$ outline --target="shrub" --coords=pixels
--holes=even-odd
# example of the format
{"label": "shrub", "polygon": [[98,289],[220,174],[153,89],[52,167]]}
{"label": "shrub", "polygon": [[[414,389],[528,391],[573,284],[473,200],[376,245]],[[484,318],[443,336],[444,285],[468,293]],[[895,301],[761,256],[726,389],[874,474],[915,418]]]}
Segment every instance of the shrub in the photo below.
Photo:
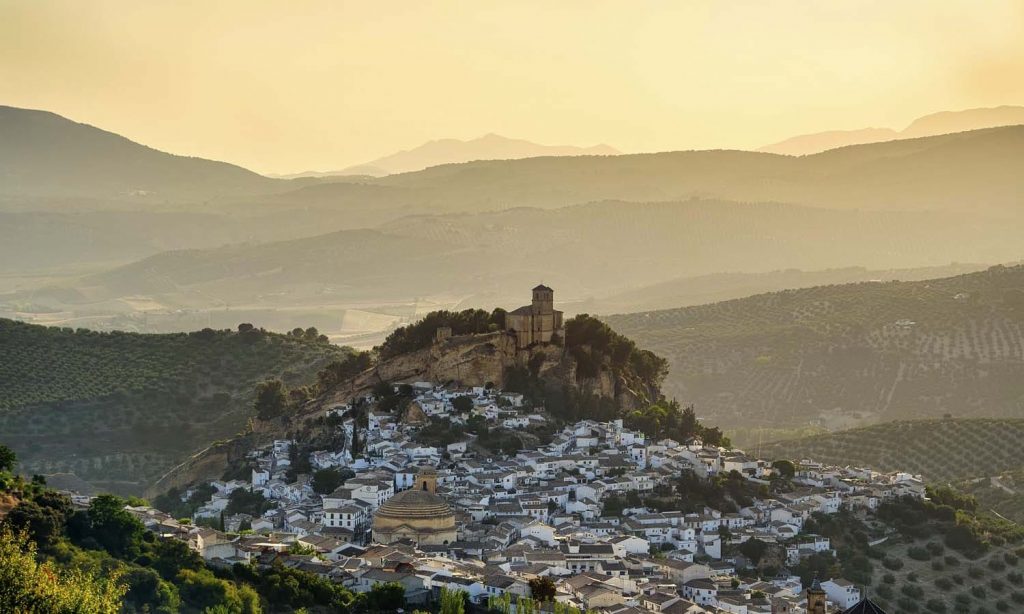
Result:
{"label": "shrub", "polygon": [[962,592],[957,594],[955,598],[956,603],[962,606],[968,605],[973,601],[971,597],[968,593]]}
{"label": "shrub", "polygon": [[1024,580],[1024,575],[1016,571],[1012,571],[1007,574],[1007,580],[1015,584],[1021,584]]}
{"label": "shrub", "polygon": [[1014,591],[1011,595],[1011,599],[1016,603],[1020,604],[1024,604],[1024,591],[1018,591]]}
{"label": "shrub", "polygon": [[984,599],[987,594],[983,586],[979,585],[971,586],[970,592],[973,596],[979,599]]}
{"label": "shrub", "polygon": [[946,612],[946,607],[944,602],[940,600],[936,599],[931,599],[926,602],[925,606],[927,612],[931,613],[942,614]]}
{"label": "shrub", "polygon": [[1006,565],[1001,559],[993,558],[988,561],[987,566],[992,570],[998,572],[1004,571],[1006,569]]}
{"label": "shrub", "polygon": [[886,584],[882,584],[875,589],[875,593],[887,599],[892,599],[894,592],[891,586]]}
{"label": "shrub", "polygon": [[1004,555],[1004,560],[1007,565],[1012,566],[1016,566],[1019,561],[1019,557],[1011,552],[1005,552]]}
{"label": "shrub", "polygon": [[1010,605],[1004,600],[998,600],[995,604],[996,610],[1002,612],[1006,612],[1010,610]]}
{"label": "shrub", "polygon": [[935,583],[937,587],[944,591],[947,591],[951,589],[953,585],[952,581],[946,577],[940,576],[935,579]]}
{"label": "shrub", "polygon": [[945,566],[943,564],[941,560],[936,559],[931,562],[931,568],[935,571],[940,571],[944,570]]}
{"label": "shrub", "polygon": [[908,549],[907,553],[910,558],[921,561],[925,561],[931,559],[931,553],[927,549],[920,547],[913,546]]}
{"label": "shrub", "polygon": [[944,563],[948,566],[954,567],[959,566],[960,562],[956,556],[952,555],[946,555],[943,559]]}
{"label": "shrub", "polygon": [[895,558],[891,557],[886,557],[883,561],[883,566],[887,569],[893,570],[894,571],[902,569],[904,566],[904,562],[900,559]]}
{"label": "shrub", "polygon": [[942,555],[945,550],[944,546],[938,542],[929,542],[925,547],[933,556],[937,556]]}
{"label": "shrub", "polygon": [[919,578],[916,572],[910,572],[907,576],[907,580],[911,582],[915,583],[919,581]]}
{"label": "shrub", "polygon": [[919,611],[919,608],[917,600],[906,597],[901,597],[896,601],[900,612],[906,612],[915,613]]}
{"label": "shrub", "polygon": [[912,584],[905,584],[900,588],[900,592],[908,597],[919,599],[923,598],[924,594],[924,590],[920,586]]}
{"label": "shrub", "polygon": [[896,580],[894,575],[890,573],[886,573],[882,575],[882,581],[886,584],[894,584]]}
{"label": "shrub", "polygon": [[971,566],[968,570],[968,576],[974,579],[977,579],[982,577],[986,574],[979,568]]}
{"label": "shrub", "polygon": [[999,592],[1003,591],[1006,587],[1006,583],[998,578],[992,578],[989,582],[989,586],[995,591]]}

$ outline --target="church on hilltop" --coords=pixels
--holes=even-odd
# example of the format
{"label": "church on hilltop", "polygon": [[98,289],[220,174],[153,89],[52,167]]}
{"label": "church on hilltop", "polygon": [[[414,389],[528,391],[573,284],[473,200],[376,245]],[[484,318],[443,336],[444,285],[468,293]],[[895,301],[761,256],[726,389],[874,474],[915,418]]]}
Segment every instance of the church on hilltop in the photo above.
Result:
{"label": "church on hilltop", "polygon": [[516,335],[518,348],[524,348],[536,343],[550,343],[555,335],[561,332],[563,321],[563,312],[553,309],[553,289],[542,284],[532,289],[532,303],[514,310],[506,314],[506,329]]}

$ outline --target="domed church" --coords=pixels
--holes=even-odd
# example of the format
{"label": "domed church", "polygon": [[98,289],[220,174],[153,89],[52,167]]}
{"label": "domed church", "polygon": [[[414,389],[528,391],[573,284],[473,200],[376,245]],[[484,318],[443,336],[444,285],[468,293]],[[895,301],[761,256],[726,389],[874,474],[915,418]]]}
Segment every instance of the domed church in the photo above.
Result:
{"label": "domed church", "polygon": [[389,544],[407,538],[419,545],[443,545],[456,541],[455,515],[445,500],[436,494],[437,474],[433,468],[423,468],[417,473],[413,488],[396,494],[382,505],[375,513],[372,526],[373,540],[378,543]]}

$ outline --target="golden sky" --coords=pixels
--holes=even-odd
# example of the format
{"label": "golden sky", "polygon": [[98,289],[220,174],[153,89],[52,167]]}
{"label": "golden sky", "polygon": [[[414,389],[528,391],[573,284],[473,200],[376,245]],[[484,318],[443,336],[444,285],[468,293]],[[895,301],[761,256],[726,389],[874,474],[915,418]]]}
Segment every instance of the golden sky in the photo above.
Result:
{"label": "golden sky", "polygon": [[699,148],[752,148],[804,132],[873,126],[901,128],[916,117],[934,111],[1024,103],[1024,0],[822,0],[678,1],[634,0],[385,1],[263,0],[0,0],[0,104],[44,109],[111,130],[158,149],[234,162],[261,172],[338,169],[440,137],[473,138],[489,132],[551,144],[590,145],[603,142],[628,152]]}

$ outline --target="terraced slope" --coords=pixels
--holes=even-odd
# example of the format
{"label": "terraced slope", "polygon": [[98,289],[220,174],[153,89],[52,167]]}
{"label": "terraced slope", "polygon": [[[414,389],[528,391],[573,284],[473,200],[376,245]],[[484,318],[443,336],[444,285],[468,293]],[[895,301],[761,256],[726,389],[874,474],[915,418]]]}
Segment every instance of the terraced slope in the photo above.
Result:
{"label": "terraced slope", "polygon": [[88,481],[126,492],[135,492],[188,455],[219,438],[232,435],[245,426],[250,413],[251,395],[256,383],[268,377],[282,377],[294,384],[312,381],[320,367],[347,350],[320,342],[255,331],[244,333],[208,330],[189,334],[146,335],[49,328],[0,319],[0,441],[17,451],[23,473],[72,473]]}
{"label": "terraced slope", "polygon": [[832,464],[868,467],[883,471],[903,470],[922,474],[929,482],[954,482],[992,476],[1024,467],[1024,419],[940,419],[936,420],[900,421],[763,445],[758,451],[766,458],[811,459]]}
{"label": "terraced slope", "polygon": [[1014,266],[928,281],[848,284],[778,292],[696,307],[604,317],[614,329],[636,340],[638,344],[669,359],[671,370],[665,386],[666,393],[696,405],[699,415],[726,428],[758,426],[792,428],[818,424],[831,430],[897,419],[944,417],[1024,417],[1024,267]]}

